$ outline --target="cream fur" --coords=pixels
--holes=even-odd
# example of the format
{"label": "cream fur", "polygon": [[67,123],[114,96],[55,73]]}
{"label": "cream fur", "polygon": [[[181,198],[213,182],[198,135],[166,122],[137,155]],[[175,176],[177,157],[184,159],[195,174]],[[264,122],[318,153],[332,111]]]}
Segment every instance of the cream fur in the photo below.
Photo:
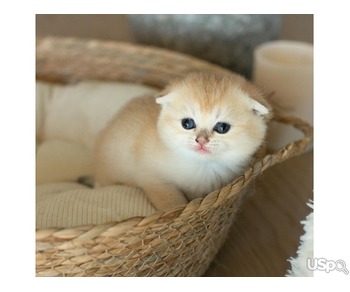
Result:
{"label": "cream fur", "polygon": [[[95,177],[97,187],[118,183],[136,186],[142,188],[157,209],[164,210],[185,203],[189,200],[203,196],[225,185],[241,173],[250,161],[253,154],[264,141],[266,130],[266,122],[269,118],[271,110],[259,91],[244,79],[235,75],[200,74],[191,74],[182,80],[173,82],[156,99],[151,96],[138,98],[131,101],[122,109],[102,132],[97,143],[95,153]],[[232,126],[227,133],[219,134],[213,130],[217,122],[224,122]],[[181,120],[188,117],[195,121],[197,127],[189,130],[182,127]],[[199,146],[199,139],[205,146]]]}

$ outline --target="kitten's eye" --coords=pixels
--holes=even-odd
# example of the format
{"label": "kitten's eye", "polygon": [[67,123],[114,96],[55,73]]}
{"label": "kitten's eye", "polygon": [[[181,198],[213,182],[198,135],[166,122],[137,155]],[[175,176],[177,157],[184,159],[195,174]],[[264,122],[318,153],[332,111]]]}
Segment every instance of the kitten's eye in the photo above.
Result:
{"label": "kitten's eye", "polygon": [[182,119],[182,127],[187,130],[188,130],[192,129],[196,127],[195,121],[193,119],[189,118],[184,118],[186,119]]}
{"label": "kitten's eye", "polygon": [[229,124],[221,122],[218,122],[215,126],[213,130],[218,133],[223,134],[227,133],[230,129],[231,126]]}

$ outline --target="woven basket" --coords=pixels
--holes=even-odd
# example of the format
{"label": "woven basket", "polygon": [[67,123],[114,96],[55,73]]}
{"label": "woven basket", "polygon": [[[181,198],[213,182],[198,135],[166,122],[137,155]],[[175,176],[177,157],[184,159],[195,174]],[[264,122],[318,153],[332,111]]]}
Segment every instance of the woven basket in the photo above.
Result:
{"label": "woven basket", "polygon": [[[179,207],[167,212],[158,212],[146,217],[136,217],[120,222],[109,222],[99,225],[82,226],[66,229],[45,229],[36,231],[36,276],[198,276],[203,275],[225,240],[229,229],[246,194],[244,190],[254,178],[273,165],[283,161],[301,153],[310,145],[312,138],[312,127],[298,119],[275,116],[275,120],[295,127],[303,132],[304,138],[289,144],[275,153],[266,155],[260,159],[240,177],[233,182],[203,198],[193,200],[183,207]],[[160,49],[123,43],[67,38],[44,38],[37,41],[37,59],[36,72],[38,80],[65,83],[69,83],[88,79],[92,80],[121,81],[141,83],[162,88],[172,79],[192,71],[201,71],[222,72],[227,70],[204,61],[181,54]]]}

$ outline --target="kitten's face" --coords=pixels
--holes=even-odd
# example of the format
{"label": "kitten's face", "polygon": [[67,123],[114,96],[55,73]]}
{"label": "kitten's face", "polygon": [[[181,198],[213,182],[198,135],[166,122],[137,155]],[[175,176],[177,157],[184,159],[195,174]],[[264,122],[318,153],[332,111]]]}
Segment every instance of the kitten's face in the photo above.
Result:
{"label": "kitten's face", "polygon": [[261,144],[265,136],[266,128],[263,116],[268,113],[268,109],[264,106],[249,97],[248,93],[231,79],[223,80],[212,77],[206,77],[195,75],[170,87],[166,95],[157,99],[157,103],[162,104],[162,110],[158,122],[158,129],[161,137],[168,146],[175,151],[202,159],[225,159],[229,157],[243,157],[252,155]]}

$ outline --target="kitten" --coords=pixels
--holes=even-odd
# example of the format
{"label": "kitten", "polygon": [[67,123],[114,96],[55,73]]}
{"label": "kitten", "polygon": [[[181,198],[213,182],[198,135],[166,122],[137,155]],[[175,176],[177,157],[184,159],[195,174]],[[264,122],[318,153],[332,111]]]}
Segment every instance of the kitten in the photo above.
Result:
{"label": "kitten", "polygon": [[165,210],[205,195],[225,185],[242,173],[251,161],[253,155],[262,144],[266,133],[267,122],[271,116],[271,109],[258,89],[242,77],[232,74],[219,75],[208,73],[192,73],[183,79],[172,82],[158,97],[140,97],[131,101],[117,113],[110,123],[101,133],[95,149],[95,186],[103,186],[117,183],[130,185],[142,188],[154,206],[160,210]]}

